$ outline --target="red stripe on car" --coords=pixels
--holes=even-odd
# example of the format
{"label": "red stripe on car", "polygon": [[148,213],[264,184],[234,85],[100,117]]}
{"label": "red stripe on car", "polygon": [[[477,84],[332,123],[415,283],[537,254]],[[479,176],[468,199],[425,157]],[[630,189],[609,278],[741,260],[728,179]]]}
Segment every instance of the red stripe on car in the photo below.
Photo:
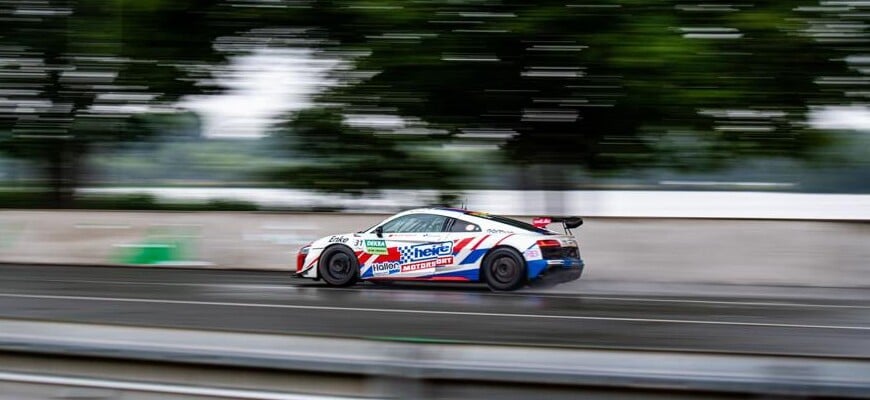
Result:
{"label": "red stripe on car", "polygon": [[439,277],[401,277],[379,278],[370,278],[366,280],[373,281],[435,281],[458,282],[466,282],[470,279],[463,277]]}
{"label": "red stripe on car", "polygon": [[478,248],[490,235],[485,235],[482,239],[473,246],[471,250],[473,251],[474,250]]}
{"label": "red stripe on car", "polygon": [[397,247],[391,247],[386,250],[388,250],[388,254],[384,255],[379,255],[375,260],[374,258],[373,262],[399,261],[401,257]]}
{"label": "red stripe on car", "polygon": [[459,253],[465,246],[473,240],[473,236],[468,238],[462,239],[454,246],[454,255]]}
{"label": "red stripe on car", "polygon": [[435,276],[437,277],[432,277],[428,280],[435,281],[457,282],[464,282],[469,281],[469,279],[464,277],[439,277]]}
{"label": "red stripe on car", "polygon": [[510,234],[501,239],[492,246],[492,247],[496,247],[497,246],[502,242],[511,236],[515,235],[514,234]]}

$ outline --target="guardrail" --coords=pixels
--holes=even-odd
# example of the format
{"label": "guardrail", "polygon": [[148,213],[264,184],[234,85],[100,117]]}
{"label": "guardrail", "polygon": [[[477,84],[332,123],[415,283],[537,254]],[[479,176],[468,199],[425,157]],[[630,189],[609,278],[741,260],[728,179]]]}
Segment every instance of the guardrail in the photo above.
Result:
{"label": "guardrail", "polygon": [[113,388],[117,390],[158,391],[204,397],[220,397],[235,390],[241,399],[299,399],[305,396],[346,396],[356,398],[489,398],[510,392],[514,397],[555,398],[597,393],[667,394],[672,397],[705,398],[715,395],[809,396],[870,398],[870,363],[863,359],[830,359],[787,357],[501,346],[293,336],[13,320],[0,322],[0,382],[26,382],[69,386]]}

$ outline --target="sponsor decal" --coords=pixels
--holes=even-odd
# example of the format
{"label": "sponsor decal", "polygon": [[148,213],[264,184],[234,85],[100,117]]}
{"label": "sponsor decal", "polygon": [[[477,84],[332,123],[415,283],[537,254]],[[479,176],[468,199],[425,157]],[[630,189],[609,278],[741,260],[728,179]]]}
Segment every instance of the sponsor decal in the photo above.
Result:
{"label": "sponsor decal", "polygon": [[487,229],[487,233],[500,234],[513,233],[513,232],[505,230],[499,229]]}
{"label": "sponsor decal", "polygon": [[344,244],[348,242],[349,238],[342,236],[331,236],[328,240],[329,243],[340,243]]}
{"label": "sponsor decal", "polygon": [[387,244],[385,240],[365,240],[364,242],[365,252],[370,254],[379,255],[384,255],[388,254]]}
{"label": "sponsor decal", "polygon": [[408,264],[403,264],[401,267],[401,272],[413,272],[430,269],[433,269],[439,266],[452,264],[454,259],[451,255],[446,257],[439,257],[433,260],[421,261]]}
{"label": "sponsor decal", "polygon": [[400,263],[404,265],[418,261],[434,259],[441,257],[452,256],[453,242],[451,241],[446,241],[446,242],[422,244],[418,245],[399,248],[400,258]]}
{"label": "sponsor decal", "polygon": [[532,220],[532,223],[535,227],[540,228],[546,228],[551,222],[552,224],[552,219],[548,217],[537,217]]}
{"label": "sponsor decal", "polygon": [[523,253],[523,254],[525,258],[531,260],[538,259],[542,258],[541,251],[537,248],[532,248],[527,250]]}
{"label": "sponsor decal", "polygon": [[371,265],[372,271],[374,276],[379,276],[388,275],[400,272],[400,264],[396,262],[386,262],[382,263],[375,263]]}
{"label": "sponsor decal", "polygon": [[445,242],[423,244],[397,248],[400,255],[399,263],[401,266],[401,272],[416,272],[426,270],[433,269],[439,266],[453,264],[453,241],[447,241]]}

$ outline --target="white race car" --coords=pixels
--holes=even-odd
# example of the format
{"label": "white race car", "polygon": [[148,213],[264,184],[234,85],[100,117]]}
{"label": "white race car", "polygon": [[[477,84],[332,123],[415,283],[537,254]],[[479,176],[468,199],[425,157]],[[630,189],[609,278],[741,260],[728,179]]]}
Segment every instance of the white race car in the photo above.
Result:
{"label": "white race car", "polygon": [[[493,290],[513,290],[533,282],[559,283],[578,279],[582,273],[584,264],[580,256],[578,244],[570,230],[583,224],[581,218],[537,218],[534,225],[509,218],[461,209],[445,208],[425,208],[401,212],[364,231],[323,237],[300,249],[297,259],[296,276],[324,281],[330,286],[350,286],[361,280],[368,281],[418,280],[429,281],[484,282]],[[567,234],[559,234],[545,228],[548,223],[561,222]]]}

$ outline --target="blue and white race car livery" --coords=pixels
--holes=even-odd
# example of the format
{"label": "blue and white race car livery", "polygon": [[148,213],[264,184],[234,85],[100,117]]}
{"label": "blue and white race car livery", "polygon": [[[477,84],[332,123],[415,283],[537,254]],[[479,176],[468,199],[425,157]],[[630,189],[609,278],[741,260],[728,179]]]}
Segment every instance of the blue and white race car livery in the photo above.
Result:
{"label": "blue and white race car livery", "polygon": [[[533,282],[559,283],[578,279],[582,273],[584,264],[580,256],[578,242],[569,230],[582,224],[582,219],[576,218],[553,219],[547,218],[536,219],[534,225],[504,217],[460,209],[444,208],[427,208],[406,211],[395,215],[362,232],[326,236],[301,249],[297,258],[297,277],[320,279],[333,286],[349,286],[360,280],[371,281],[413,280],[434,281],[484,282],[494,290],[513,290]],[[567,234],[559,234],[545,228],[546,224],[561,221]]]}

